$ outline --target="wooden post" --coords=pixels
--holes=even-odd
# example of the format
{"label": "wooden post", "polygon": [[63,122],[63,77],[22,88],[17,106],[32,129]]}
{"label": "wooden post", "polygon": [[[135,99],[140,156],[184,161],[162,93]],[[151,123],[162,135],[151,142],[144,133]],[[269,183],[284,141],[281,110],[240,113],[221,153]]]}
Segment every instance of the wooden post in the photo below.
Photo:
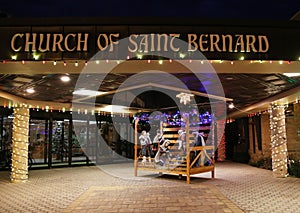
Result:
{"label": "wooden post", "polygon": [[190,141],[189,124],[189,115],[187,115],[186,120],[186,171],[187,179],[187,183],[190,184]]}
{"label": "wooden post", "polygon": [[137,164],[138,158],[137,153],[138,155],[137,151],[138,141],[137,130],[138,118],[136,118],[134,125],[134,176],[137,176]]}

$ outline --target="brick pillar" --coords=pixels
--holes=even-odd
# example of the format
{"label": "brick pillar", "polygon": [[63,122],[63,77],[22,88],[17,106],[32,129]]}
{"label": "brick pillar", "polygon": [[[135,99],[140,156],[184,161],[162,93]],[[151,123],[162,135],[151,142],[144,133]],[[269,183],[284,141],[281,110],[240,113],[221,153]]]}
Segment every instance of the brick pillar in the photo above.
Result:
{"label": "brick pillar", "polygon": [[272,161],[272,167],[273,173],[275,177],[285,177],[288,175],[287,168],[287,142],[286,135],[285,114],[285,106],[283,105],[271,104],[269,108],[270,118],[270,129],[271,139]]}
{"label": "brick pillar", "polygon": [[29,109],[26,104],[21,104],[14,107],[13,132],[12,139],[12,163],[11,178],[11,182],[19,183],[20,182],[26,182],[28,179],[28,147],[29,113]]}

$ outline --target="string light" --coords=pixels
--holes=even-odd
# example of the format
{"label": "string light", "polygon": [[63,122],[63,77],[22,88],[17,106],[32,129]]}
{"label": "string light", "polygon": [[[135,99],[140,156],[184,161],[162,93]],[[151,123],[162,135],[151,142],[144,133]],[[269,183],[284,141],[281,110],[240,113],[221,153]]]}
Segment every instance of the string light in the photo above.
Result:
{"label": "string light", "polygon": [[270,118],[271,142],[272,158],[272,165],[273,173],[275,177],[286,177],[287,175],[287,139],[286,135],[285,114],[285,110],[286,106],[284,105],[271,104],[269,108]]}
{"label": "string light", "polygon": [[11,181],[13,182],[26,182],[28,179],[28,141],[29,113],[29,109],[27,105],[25,104],[21,104],[18,106],[17,104],[14,108],[13,130],[12,141],[12,158]]}

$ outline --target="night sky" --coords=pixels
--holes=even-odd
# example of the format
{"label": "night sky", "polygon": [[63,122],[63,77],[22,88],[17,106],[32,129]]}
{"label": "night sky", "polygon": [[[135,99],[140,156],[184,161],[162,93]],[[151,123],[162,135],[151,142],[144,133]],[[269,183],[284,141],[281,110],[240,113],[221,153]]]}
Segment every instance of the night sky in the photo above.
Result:
{"label": "night sky", "polygon": [[265,19],[288,20],[300,9],[300,0],[287,0],[283,1],[273,0],[253,0],[249,1],[233,0],[187,0],[183,1],[173,0],[117,0],[110,1],[90,0],[53,0],[49,1],[31,0],[9,0],[1,2],[0,11],[10,17],[110,17],[114,16],[121,17],[160,17],[186,17],[209,18],[252,19]]}

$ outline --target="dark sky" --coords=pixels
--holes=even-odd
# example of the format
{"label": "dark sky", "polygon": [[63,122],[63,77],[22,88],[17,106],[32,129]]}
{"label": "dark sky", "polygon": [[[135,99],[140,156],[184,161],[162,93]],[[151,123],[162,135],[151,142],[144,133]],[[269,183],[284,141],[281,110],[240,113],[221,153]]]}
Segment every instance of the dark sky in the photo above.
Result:
{"label": "dark sky", "polygon": [[149,17],[153,16],[170,17],[186,17],[211,18],[268,19],[289,20],[300,8],[300,0],[252,0],[248,1],[236,0],[186,0],[182,1],[174,0],[107,0],[103,1],[99,0],[46,0],[42,1],[38,0],[7,0],[1,2],[0,10],[5,13],[9,14],[10,17],[94,17],[129,16],[133,17],[138,16],[145,16]]}

